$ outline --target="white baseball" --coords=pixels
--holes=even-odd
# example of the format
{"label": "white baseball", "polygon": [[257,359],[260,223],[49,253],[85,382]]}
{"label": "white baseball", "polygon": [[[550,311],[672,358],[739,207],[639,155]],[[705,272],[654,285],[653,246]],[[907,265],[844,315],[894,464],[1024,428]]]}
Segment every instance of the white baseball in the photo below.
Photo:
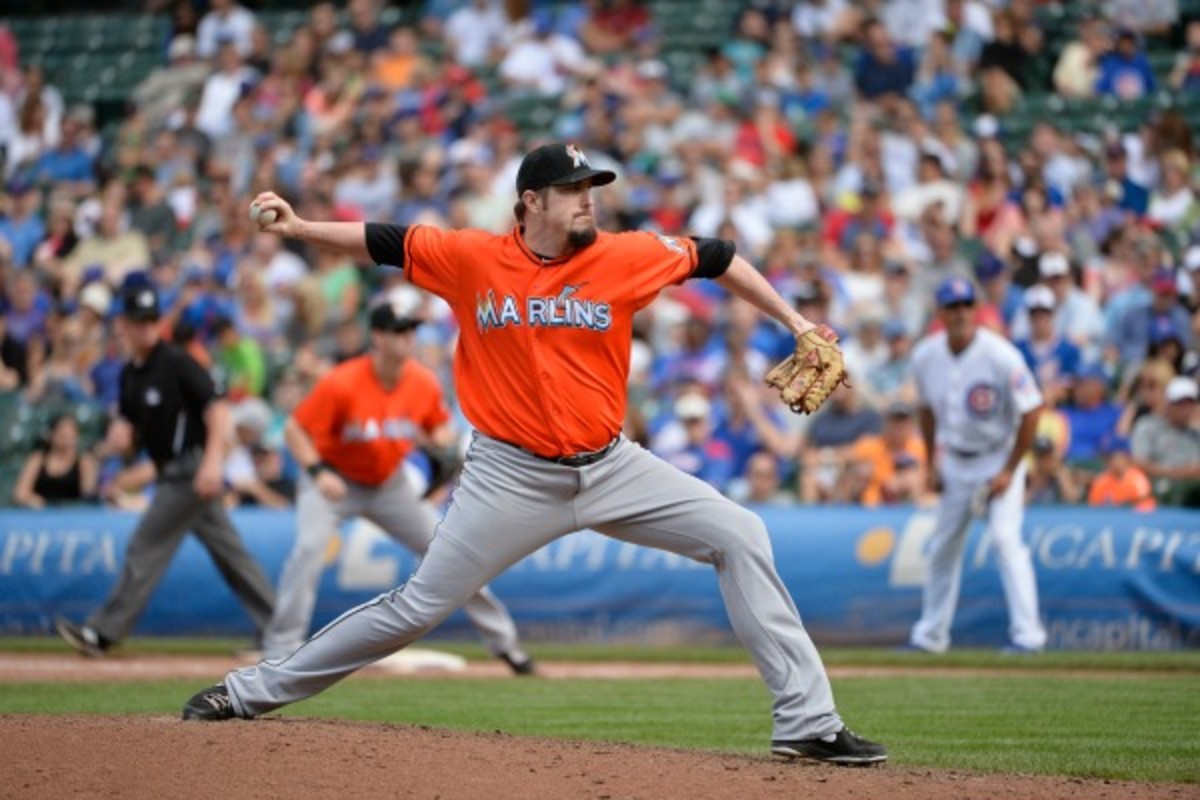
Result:
{"label": "white baseball", "polygon": [[252,220],[261,226],[265,226],[274,222],[278,217],[277,211],[273,209],[261,209],[257,203],[252,203],[250,207],[250,215]]}

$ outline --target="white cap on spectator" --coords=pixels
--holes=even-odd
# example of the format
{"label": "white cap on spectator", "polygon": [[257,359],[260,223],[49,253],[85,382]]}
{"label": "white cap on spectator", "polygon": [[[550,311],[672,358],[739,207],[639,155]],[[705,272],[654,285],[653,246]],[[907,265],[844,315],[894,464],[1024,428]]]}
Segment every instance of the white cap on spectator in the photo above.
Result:
{"label": "white cap on spectator", "polygon": [[354,37],[349,31],[341,30],[330,36],[325,45],[325,50],[329,53],[337,55],[345,54],[354,49]]}
{"label": "white cap on spectator", "polygon": [[1030,310],[1040,309],[1045,310],[1054,310],[1056,306],[1056,298],[1053,292],[1049,287],[1042,285],[1035,285],[1026,290],[1024,297],[1026,307]]}
{"label": "white cap on spectator", "polygon": [[1184,253],[1182,261],[1185,267],[1190,271],[1194,271],[1200,268],[1200,244],[1190,246]]}
{"label": "white cap on spectator", "polygon": [[108,286],[102,282],[94,281],[84,286],[79,295],[79,302],[80,306],[91,310],[98,316],[103,318],[107,316],[111,307],[113,298],[112,293]]}
{"label": "white cap on spectator", "polygon": [[168,58],[173,61],[180,58],[191,57],[196,54],[196,40],[192,35],[184,33],[176,36],[172,39],[168,47]]}
{"label": "white cap on spectator", "polygon": [[701,395],[693,393],[683,395],[677,400],[674,407],[676,417],[682,420],[707,419],[711,409],[709,401]]}
{"label": "white cap on spectator", "polygon": [[657,59],[647,59],[642,61],[637,65],[636,72],[639,77],[645,80],[659,80],[664,79],[667,75],[668,69],[664,63]]}
{"label": "white cap on spectator", "polygon": [[973,127],[975,136],[982,138],[994,138],[999,132],[999,122],[993,115],[985,114],[980,116],[976,119]]}
{"label": "white cap on spectator", "polygon": [[1070,262],[1064,254],[1056,252],[1048,252],[1041,255],[1038,262],[1040,275],[1046,278],[1067,275],[1070,273]]}
{"label": "white cap on spectator", "polygon": [[1197,400],[1200,395],[1196,381],[1186,376],[1176,376],[1170,380],[1166,388],[1165,396],[1168,403],[1172,403],[1187,400]]}
{"label": "white cap on spectator", "polygon": [[262,398],[251,397],[243,400],[233,407],[231,414],[235,427],[240,427],[262,434],[270,427],[273,417],[273,413],[270,407]]}
{"label": "white cap on spectator", "polygon": [[491,156],[486,147],[470,139],[463,138],[457,141],[449,147],[447,155],[451,163],[457,166],[472,165],[489,165],[491,161]]}

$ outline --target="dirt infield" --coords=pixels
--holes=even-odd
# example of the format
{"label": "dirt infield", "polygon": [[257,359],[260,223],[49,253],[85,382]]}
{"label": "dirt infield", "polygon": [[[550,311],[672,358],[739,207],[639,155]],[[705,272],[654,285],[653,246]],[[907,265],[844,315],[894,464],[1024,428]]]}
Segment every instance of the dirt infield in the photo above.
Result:
{"label": "dirt infield", "polygon": [[[897,766],[856,770],[781,762],[767,756],[753,757],[592,742],[577,742],[406,726],[278,717],[214,724],[182,722],[173,716],[0,716],[0,796],[37,800],[62,797],[183,798],[403,798],[560,800],[564,798],[668,800],[672,799],[812,797],[822,800],[885,798],[944,800],[964,798],[1084,798],[1100,800],[1180,799],[1197,797],[1197,786],[1012,775],[988,775]],[[209,682],[245,660],[211,657],[141,656],[89,661],[65,654],[0,654],[0,681],[101,681],[182,678]],[[552,663],[542,666],[546,678],[744,677],[755,674],[749,665],[607,664]],[[502,663],[471,663],[461,672],[419,671],[413,677],[434,680],[450,675],[486,679],[509,675]],[[897,670],[855,668],[833,674],[884,674]],[[386,671],[373,669],[352,680],[387,677]]]}
{"label": "dirt infield", "polygon": [[64,797],[119,797],[127,800],[204,797],[277,799],[366,798],[519,799],[536,800],[644,798],[648,800],[811,797],[827,800],[885,798],[944,800],[967,798],[1088,798],[1092,800],[1140,800],[1195,797],[1196,787],[1009,775],[987,775],[898,767],[851,769],[780,762],[769,759],[590,742],[567,742],[499,734],[460,733],[419,727],[270,717],[250,722],[184,723],[173,717],[0,716],[0,796],[35,800],[57,800]]}

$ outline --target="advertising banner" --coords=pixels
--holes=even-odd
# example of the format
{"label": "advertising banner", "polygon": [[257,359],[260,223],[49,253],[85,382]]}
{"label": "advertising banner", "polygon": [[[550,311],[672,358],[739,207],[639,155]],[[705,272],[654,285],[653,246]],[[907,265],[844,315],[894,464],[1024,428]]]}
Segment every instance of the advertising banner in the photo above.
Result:
{"label": "advertising banner", "polygon": [[[1178,510],[1143,513],[1066,507],[1029,509],[1024,534],[1032,553],[1051,649],[1156,650],[1200,646],[1200,513]],[[515,565],[491,583],[529,639],[688,642],[729,640],[731,633],[713,567],[668,553],[637,547],[586,530],[558,540]],[[769,528],[779,572],[817,643],[899,644],[919,613],[925,546],[933,527],[933,513],[923,510],[812,507],[757,509]],[[49,632],[55,613],[79,621],[101,604],[116,582],[126,545],[137,520],[136,515],[99,509],[28,512],[0,510],[0,634]],[[188,536],[138,624],[137,635],[252,635],[252,625],[197,540]],[[356,520],[331,540],[314,620],[316,626],[404,582],[417,566],[416,558],[368,522]],[[1002,646],[1007,640],[1007,609],[994,560],[981,524],[970,534],[965,554],[961,600],[952,635],[956,646]],[[294,514],[280,511],[237,511],[233,521],[270,578],[277,581],[293,540]],[[464,615],[456,613],[435,635],[460,639],[471,634]]]}

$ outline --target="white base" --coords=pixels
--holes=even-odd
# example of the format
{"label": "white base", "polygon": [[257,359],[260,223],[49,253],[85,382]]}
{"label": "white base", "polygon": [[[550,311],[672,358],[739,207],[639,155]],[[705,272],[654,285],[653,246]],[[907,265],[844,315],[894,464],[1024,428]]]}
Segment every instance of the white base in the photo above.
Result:
{"label": "white base", "polygon": [[466,670],[467,660],[452,653],[410,647],[399,651],[374,663],[373,667],[392,674],[408,674],[433,671],[460,672]]}

